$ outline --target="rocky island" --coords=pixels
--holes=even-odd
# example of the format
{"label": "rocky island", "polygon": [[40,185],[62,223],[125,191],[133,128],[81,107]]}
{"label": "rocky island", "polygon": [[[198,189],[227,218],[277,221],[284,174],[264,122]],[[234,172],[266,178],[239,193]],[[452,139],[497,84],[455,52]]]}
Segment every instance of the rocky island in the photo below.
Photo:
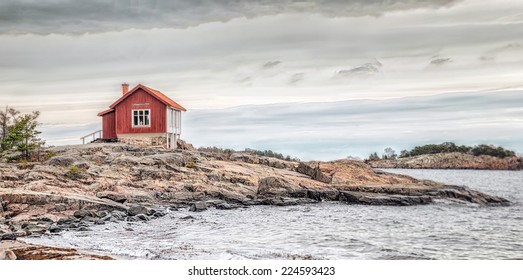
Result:
{"label": "rocky island", "polygon": [[[306,162],[288,161],[246,153],[197,150],[185,143],[179,142],[179,149],[175,151],[151,147],[144,148],[121,143],[94,143],[85,145],[52,147],[48,149],[49,158],[45,161],[34,163],[0,163],[0,236],[3,248],[15,248],[4,253],[6,259],[11,251],[19,258],[28,258],[18,241],[13,241],[20,237],[71,230],[88,231],[90,225],[122,221],[139,222],[161,217],[168,211],[186,207],[193,211],[201,211],[211,208],[223,210],[260,205],[282,206],[329,201],[338,201],[349,204],[407,206],[446,201],[457,203],[474,203],[484,205],[509,205],[508,200],[469,189],[465,186],[448,185],[380,171],[362,162],[347,160],[324,162]],[[32,259],[38,259],[38,252],[51,258],[74,258],[78,255],[84,258],[101,258],[93,255],[35,246],[26,244],[26,251],[32,252]],[[50,250],[56,254],[47,254]]]}
{"label": "rocky island", "polygon": [[428,144],[414,147],[412,150],[402,150],[399,155],[390,147],[385,149],[383,154],[380,158],[376,152],[372,154],[364,161],[374,168],[394,168],[417,169],[465,169],[488,170],[519,170],[523,169],[523,158],[517,156],[514,151],[490,144],[482,144],[473,146],[457,145],[452,142],[446,142],[439,144]]}
{"label": "rocky island", "polygon": [[469,154],[457,152],[445,153],[420,155],[411,157],[388,159],[383,159],[367,162],[372,168],[395,168],[418,169],[466,169],[489,170],[519,170],[523,169],[523,158],[520,158],[513,156],[502,158],[486,155],[480,155],[476,156]]}

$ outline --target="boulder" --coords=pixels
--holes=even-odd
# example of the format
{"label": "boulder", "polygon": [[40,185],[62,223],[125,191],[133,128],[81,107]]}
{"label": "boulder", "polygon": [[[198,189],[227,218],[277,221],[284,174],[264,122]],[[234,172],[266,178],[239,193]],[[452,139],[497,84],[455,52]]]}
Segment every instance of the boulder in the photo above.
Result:
{"label": "boulder", "polygon": [[301,162],[296,169],[297,172],[310,176],[313,179],[322,182],[327,183],[331,183],[332,181],[332,176],[329,176],[323,173],[320,167],[320,166],[319,162],[315,167],[310,164],[305,163]]}
{"label": "boulder", "polygon": [[62,217],[64,218],[60,218],[57,222],[58,225],[70,224],[74,223],[79,222],[79,219],[72,217]]}
{"label": "boulder", "polygon": [[105,210],[101,210],[101,211],[96,212],[96,217],[101,218],[105,217],[105,216],[109,215],[109,212]]}
{"label": "boulder", "polygon": [[111,214],[114,219],[118,221],[123,221],[127,215],[125,212],[119,211],[113,211]]}
{"label": "boulder", "polygon": [[24,227],[24,229],[28,234],[29,235],[36,234],[38,235],[45,234],[49,226],[48,225],[40,224],[33,224],[31,223]]}
{"label": "boulder", "polygon": [[106,221],[112,221],[116,220],[110,213],[109,215],[102,217],[101,220],[105,222]]}
{"label": "boulder", "polygon": [[95,195],[99,198],[104,198],[120,203],[124,203],[127,199],[127,197],[125,195],[110,191],[101,191],[103,192],[99,192]]}
{"label": "boulder", "polygon": [[87,227],[84,226],[77,228],[77,231],[89,231],[91,230]]}
{"label": "boulder", "polygon": [[189,211],[194,212],[198,212],[202,211],[207,210],[207,204],[205,202],[201,201],[197,201],[192,204],[189,210]]}
{"label": "boulder", "polygon": [[140,214],[136,215],[136,217],[137,218],[143,221],[148,221],[150,220],[149,217],[148,217],[144,214]]}
{"label": "boulder", "polygon": [[143,206],[138,205],[136,206],[132,206],[128,209],[127,214],[130,216],[135,216],[141,214],[147,214],[148,210],[147,208]]}
{"label": "boulder", "polygon": [[6,233],[8,234],[4,234],[0,236],[0,240],[16,240],[17,237],[16,236],[14,233]]}
{"label": "boulder", "polygon": [[13,251],[9,250],[0,250],[0,260],[16,260],[17,258],[16,254]]}
{"label": "boulder", "polygon": [[234,204],[234,205],[224,202],[225,203],[220,203],[215,205],[216,209],[224,210],[228,210],[235,209],[239,208],[241,206]]}
{"label": "boulder", "polygon": [[337,200],[339,192],[340,191],[334,190],[313,190],[309,189],[308,191],[307,189],[307,198],[317,201],[330,201]]}
{"label": "boulder", "polygon": [[179,139],[177,141],[177,149],[186,150],[195,150],[194,146],[191,144],[186,142],[186,141]]}
{"label": "boulder", "polygon": [[73,215],[77,218],[82,219],[86,217],[94,217],[95,215],[96,214],[91,211],[85,210],[76,210]]}
{"label": "boulder", "polygon": [[52,233],[58,233],[64,230],[62,227],[56,226],[52,226],[49,228],[49,232]]}
{"label": "boulder", "polygon": [[159,211],[155,212],[152,216],[158,218],[158,217],[162,217],[166,215],[167,214],[163,211]]}

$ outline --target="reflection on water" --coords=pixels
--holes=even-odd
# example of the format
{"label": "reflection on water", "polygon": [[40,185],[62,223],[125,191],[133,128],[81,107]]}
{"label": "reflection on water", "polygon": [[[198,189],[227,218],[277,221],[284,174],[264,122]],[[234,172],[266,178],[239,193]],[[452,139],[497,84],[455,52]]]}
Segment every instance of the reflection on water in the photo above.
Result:
{"label": "reflection on water", "polygon": [[169,212],[167,216],[144,223],[116,223],[92,227],[92,232],[66,232],[59,235],[36,238],[27,238],[26,241],[39,244],[78,248],[134,258],[171,259],[387,259],[523,259],[523,199],[520,189],[523,185],[523,171],[423,170],[386,170],[390,172],[406,174],[419,178],[436,180],[452,184],[466,185],[490,194],[502,196],[515,203],[510,207],[487,207],[470,204],[439,204],[404,207],[348,205],[334,202],[288,207],[258,206],[233,210],[211,210],[199,213],[193,213],[183,210]]}

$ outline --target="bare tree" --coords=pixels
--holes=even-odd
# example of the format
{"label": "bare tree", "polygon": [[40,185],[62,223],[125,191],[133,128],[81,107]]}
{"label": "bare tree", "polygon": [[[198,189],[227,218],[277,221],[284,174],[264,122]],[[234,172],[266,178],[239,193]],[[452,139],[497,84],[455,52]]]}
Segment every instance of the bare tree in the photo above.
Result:
{"label": "bare tree", "polygon": [[384,159],[395,159],[397,156],[396,152],[392,148],[388,147],[384,149],[384,153],[382,157]]}

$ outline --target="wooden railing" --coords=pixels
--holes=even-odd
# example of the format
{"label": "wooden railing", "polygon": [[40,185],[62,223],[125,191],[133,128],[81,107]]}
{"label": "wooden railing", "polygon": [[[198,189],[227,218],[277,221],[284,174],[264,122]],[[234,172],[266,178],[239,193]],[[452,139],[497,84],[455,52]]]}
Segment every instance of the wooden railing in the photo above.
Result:
{"label": "wooden railing", "polygon": [[81,139],[83,144],[85,144],[86,138],[89,138],[92,137],[92,140],[90,140],[88,139],[88,143],[96,140],[97,139],[102,138],[102,130],[99,130],[80,138]]}

